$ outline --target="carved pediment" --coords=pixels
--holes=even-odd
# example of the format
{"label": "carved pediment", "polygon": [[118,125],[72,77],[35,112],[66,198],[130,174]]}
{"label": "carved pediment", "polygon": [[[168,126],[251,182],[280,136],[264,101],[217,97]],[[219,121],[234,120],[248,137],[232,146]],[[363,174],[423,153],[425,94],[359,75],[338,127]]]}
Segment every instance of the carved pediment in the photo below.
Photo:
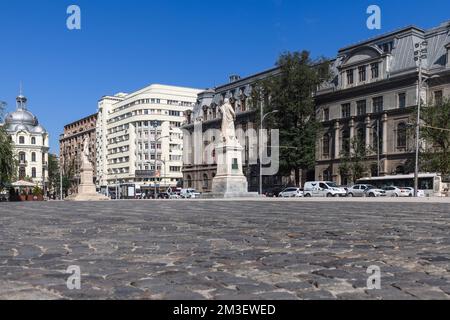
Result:
{"label": "carved pediment", "polygon": [[373,60],[378,58],[383,54],[381,50],[379,48],[370,46],[363,46],[365,47],[358,48],[354,50],[350,53],[348,55],[344,60],[342,66],[343,67],[350,65],[363,63],[367,61]]}

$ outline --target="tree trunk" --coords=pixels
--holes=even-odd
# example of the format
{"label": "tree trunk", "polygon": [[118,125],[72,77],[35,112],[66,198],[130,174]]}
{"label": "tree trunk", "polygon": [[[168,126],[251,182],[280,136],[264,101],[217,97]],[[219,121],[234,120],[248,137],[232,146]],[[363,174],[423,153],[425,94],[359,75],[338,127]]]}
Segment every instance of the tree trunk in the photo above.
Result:
{"label": "tree trunk", "polygon": [[297,187],[301,186],[300,175],[300,168],[296,167],[298,168],[295,168],[295,182]]}

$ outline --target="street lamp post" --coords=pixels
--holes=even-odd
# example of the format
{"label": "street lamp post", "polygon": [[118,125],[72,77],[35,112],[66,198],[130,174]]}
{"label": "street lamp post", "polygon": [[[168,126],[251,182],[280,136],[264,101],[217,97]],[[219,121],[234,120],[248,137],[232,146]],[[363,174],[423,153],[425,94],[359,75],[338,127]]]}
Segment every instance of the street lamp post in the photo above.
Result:
{"label": "street lamp post", "polygon": [[423,82],[422,71],[422,61],[427,58],[427,45],[428,45],[427,41],[423,41],[423,42],[415,44],[414,59],[418,63],[419,73],[417,96],[418,104],[417,118],[416,127],[416,146],[415,163],[414,186],[414,196],[418,198],[419,178],[419,171],[420,135],[421,106],[422,102],[421,95]]}
{"label": "street lamp post", "polygon": [[261,103],[261,121],[260,125],[259,144],[259,190],[260,188],[259,193],[262,197],[263,193],[263,176],[262,167],[263,149],[262,145],[264,144],[262,142],[263,138],[263,123],[267,116],[280,112],[276,110],[264,114],[263,110],[263,106]]}
{"label": "street lamp post", "polygon": [[60,175],[59,179],[60,177],[60,200],[63,201],[63,175],[62,171],[63,169],[63,165],[61,165],[61,160],[60,162],[60,169],[59,171]]}

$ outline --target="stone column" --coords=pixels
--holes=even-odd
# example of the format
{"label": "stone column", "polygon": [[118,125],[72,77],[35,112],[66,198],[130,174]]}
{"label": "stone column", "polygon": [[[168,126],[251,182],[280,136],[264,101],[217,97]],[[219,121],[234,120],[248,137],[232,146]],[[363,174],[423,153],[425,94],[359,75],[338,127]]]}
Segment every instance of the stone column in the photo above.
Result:
{"label": "stone column", "polygon": [[385,155],[387,154],[387,127],[388,129],[387,122],[387,114],[383,114],[382,119],[382,129],[383,127],[382,138],[383,143],[382,146],[382,154]]}
{"label": "stone column", "polygon": [[371,130],[371,121],[370,116],[367,116],[365,122],[366,130],[365,137],[365,141],[366,147],[368,147],[370,146]]}
{"label": "stone column", "polygon": [[350,142],[349,140],[350,146],[350,153],[354,153],[354,151],[352,143],[353,140],[355,135],[355,123],[354,118],[352,118],[349,123],[350,137]]}
{"label": "stone column", "polygon": [[383,144],[382,149],[382,155],[384,159],[382,160],[382,164],[381,168],[382,174],[386,174],[387,170],[387,155],[388,151],[387,144],[388,146],[387,136],[388,138],[387,131],[387,127],[388,129],[387,122],[387,115],[385,112],[382,117],[382,126],[383,130],[382,137]]}
{"label": "stone column", "polygon": [[339,121],[336,121],[335,124],[334,128],[335,130],[335,140],[334,138],[335,146],[334,157],[335,159],[339,159],[340,157],[340,140],[339,142],[340,134],[340,125]]}

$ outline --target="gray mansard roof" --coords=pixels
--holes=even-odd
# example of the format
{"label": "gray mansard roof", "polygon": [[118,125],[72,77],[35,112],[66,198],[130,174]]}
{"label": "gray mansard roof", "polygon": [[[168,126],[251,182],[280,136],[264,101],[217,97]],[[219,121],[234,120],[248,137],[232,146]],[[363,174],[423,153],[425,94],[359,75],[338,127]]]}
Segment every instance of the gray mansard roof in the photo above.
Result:
{"label": "gray mansard roof", "polygon": [[[388,57],[388,76],[391,77],[413,71],[417,69],[417,63],[414,59],[415,44],[427,41],[428,45],[427,59],[423,61],[423,67],[430,72],[440,71],[445,69],[447,61],[447,47],[450,43],[450,20],[439,26],[428,30],[421,29],[415,26],[410,26],[373,38],[345,47],[339,50],[337,57],[332,62],[332,71],[335,77],[331,82],[321,88],[322,89],[338,87],[338,77],[340,68],[344,67],[353,56],[364,51],[372,50],[374,54],[384,55]],[[383,52],[382,45],[392,43],[393,46],[391,52]]]}

